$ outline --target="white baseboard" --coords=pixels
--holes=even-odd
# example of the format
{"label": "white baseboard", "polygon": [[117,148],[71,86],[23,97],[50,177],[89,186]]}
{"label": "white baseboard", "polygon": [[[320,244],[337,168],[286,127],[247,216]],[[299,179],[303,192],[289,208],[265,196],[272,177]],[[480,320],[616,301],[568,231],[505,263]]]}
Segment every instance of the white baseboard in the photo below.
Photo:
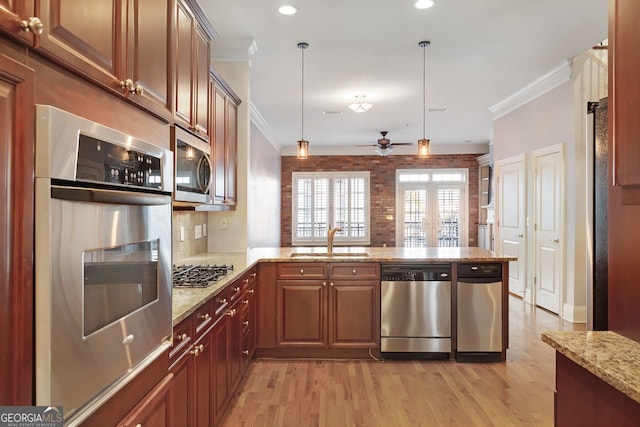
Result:
{"label": "white baseboard", "polygon": [[573,323],[586,323],[587,319],[587,306],[575,306],[564,303],[563,305],[562,318]]}

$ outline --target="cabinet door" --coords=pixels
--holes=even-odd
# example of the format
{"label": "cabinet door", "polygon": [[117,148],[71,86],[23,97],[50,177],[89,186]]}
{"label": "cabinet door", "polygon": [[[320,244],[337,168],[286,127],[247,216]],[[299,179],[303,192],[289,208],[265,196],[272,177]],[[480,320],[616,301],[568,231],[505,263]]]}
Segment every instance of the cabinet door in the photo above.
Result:
{"label": "cabinet door", "polygon": [[239,381],[244,359],[242,352],[242,306],[242,301],[238,300],[232,307],[228,313],[229,319],[229,346],[228,350],[229,358],[229,381],[228,386],[229,394],[233,391]]}
{"label": "cabinet door", "polygon": [[318,280],[298,281],[277,281],[277,346],[282,347],[327,347],[326,315],[326,288],[327,282]]}
{"label": "cabinet door", "polygon": [[20,41],[33,45],[34,39],[34,34],[30,31],[25,31],[22,27],[22,22],[34,16],[34,0],[0,0],[0,29],[2,29],[11,36]]}
{"label": "cabinet door", "polygon": [[637,94],[640,90],[640,83],[637,77],[640,73],[640,57],[637,53],[637,47],[640,42],[640,33],[637,29],[637,24],[640,19],[640,3],[636,0],[615,0],[611,2],[609,30],[609,95],[611,99],[609,103],[609,127],[612,139],[614,158],[614,184],[623,186],[630,185],[640,185],[640,169],[638,165],[640,161],[640,122],[637,117],[640,110]]}
{"label": "cabinet door", "polygon": [[195,360],[187,351],[170,367],[170,371],[174,376],[171,399],[171,406],[173,407],[172,422],[172,426],[190,426],[194,425],[194,413],[193,409],[194,395],[194,382]]}
{"label": "cabinet door", "polygon": [[209,141],[209,81],[210,51],[209,47],[210,41],[208,37],[200,26],[196,20],[193,34],[194,38],[194,57],[192,58],[194,71],[193,95],[194,108],[195,110],[193,120],[194,129],[197,134],[205,140]]}
{"label": "cabinet door", "polygon": [[200,427],[205,427],[210,425],[210,411],[212,375],[211,371],[213,358],[211,340],[211,334],[205,333],[195,344],[193,350],[190,351],[190,355],[194,360],[195,372],[194,370],[195,392],[195,426]]}
{"label": "cabinet door", "polygon": [[380,336],[379,303],[379,281],[330,281],[329,313],[329,346],[335,348],[379,348]]}
{"label": "cabinet door", "polygon": [[229,326],[228,317],[224,315],[214,326],[211,333],[211,338],[213,347],[212,358],[213,379],[212,380],[212,408],[213,418],[216,424],[221,417],[230,397],[228,389],[229,375],[228,377],[229,365],[228,346],[229,336]]}
{"label": "cabinet door", "polygon": [[0,54],[0,142],[0,225],[0,240],[2,247],[0,254],[0,326],[0,370],[3,378],[0,382],[0,405],[32,405],[33,336],[33,274],[34,194],[33,182],[34,166],[33,150],[34,130],[34,74],[32,70]]}
{"label": "cabinet door", "polygon": [[179,0],[176,2],[176,21],[175,62],[176,66],[175,73],[175,119],[181,121],[186,127],[191,128],[192,109],[193,107],[192,98],[192,59],[193,51],[192,47],[193,17],[190,10]]}
{"label": "cabinet door", "polygon": [[148,394],[118,425],[122,427],[147,426],[161,427],[172,426],[172,415],[173,407],[171,399],[172,395],[172,384],[174,375],[170,372]]}
{"label": "cabinet door", "polygon": [[214,84],[212,84],[212,98],[213,110],[212,114],[213,120],[213,167],[214,171],[213,194],[213,199],[215,204],[224,204],[226,195],[225,178],[225,155],[226,149],[225,145],[226,125],[226,97],[223,91]]}
{"label": "cabinet door", "polygon": [[225,195],[226,205],[235,206],[237,201],[236,193],[237,161],[237,106],[229,97],[227,100],[227,120],[226,124],[227,132],[227,137],[225,143],[226,154],[225,169],[225,176],[226,180],[225,187]]}
{"label": "cabinet door", "polygon": [[138,92],[131,93],[127,95],[131,100],[151,112],[165,119],[170,119],[172,112],[172,97],[173,77],[171,61],[171,42],[173,23],[174,0],[130,0],[126,50],[128,55],[127,60],[127,70],[124,78],[130,78],[134,83],[134,88],[141,88]]}
{"label": "cabinet door", "polygon": [[40,0],[40,13],[44,28],[42,35],[36,39],[36,48],[53,60],[108,88],[123,93],[119,85],[125,70],[125,47],[126,15],[125,1],[116,0],[91,0],[91,7],[86,7],[86,0]]}

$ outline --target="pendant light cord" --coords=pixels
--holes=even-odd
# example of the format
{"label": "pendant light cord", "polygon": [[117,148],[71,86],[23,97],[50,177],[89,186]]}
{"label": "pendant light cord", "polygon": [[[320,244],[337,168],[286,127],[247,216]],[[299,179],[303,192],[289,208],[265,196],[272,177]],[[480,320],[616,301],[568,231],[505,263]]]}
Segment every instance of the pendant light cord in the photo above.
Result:
{"label": "pendant light cord", "polygon": [[423,139],[427,138],[426,137],[426,46],[424,43],[422,47],[423,49]]}
{"label": "pendant light cord", "polygon": [[301,76],[302,74],[301,83],[301,140],[304,140],[304,73],[305,68],[304,63],[304,51],[309,45],[305,42],[301,42],[297,44],[297,47],[301,49]]}

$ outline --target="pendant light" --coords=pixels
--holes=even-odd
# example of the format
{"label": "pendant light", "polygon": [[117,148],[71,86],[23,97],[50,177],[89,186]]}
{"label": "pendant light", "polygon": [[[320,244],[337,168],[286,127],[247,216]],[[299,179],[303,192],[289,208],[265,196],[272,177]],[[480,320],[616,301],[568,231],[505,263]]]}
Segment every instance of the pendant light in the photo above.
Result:
{"label": "pendant light", "polygon": [[423,49],[423,134],[422,139],[418,139],[418,158],[425,158],[429,157],[429,148],[430,140],[426,138],[426,48],[430,45],[430,41],[422,41],[417,44]]}
{"label": "pendant light", "polygon": [[308,148],[310,142],[304,139],[304,50],[308,48],[309,44],[305,42],[301,42],[296,45],[301,51],[302,64],[301,69],[301,89],[301,139],[297,141],[297,159],[307,159],[309,156]]}

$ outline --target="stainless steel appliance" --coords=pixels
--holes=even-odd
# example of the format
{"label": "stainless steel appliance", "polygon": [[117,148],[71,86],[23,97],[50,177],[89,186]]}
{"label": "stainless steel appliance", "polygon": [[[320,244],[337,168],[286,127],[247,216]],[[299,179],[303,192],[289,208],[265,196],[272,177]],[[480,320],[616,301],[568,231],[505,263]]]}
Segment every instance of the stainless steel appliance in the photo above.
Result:
{"label": "stainless steel appliance", "polygon": [[35,228],[36,266],[35,278],[36,296],[36,404],[41,405],[63,405],[66,424],[78,422],[114,393],[168,347],[172,331],[171,281],[171,240],[173,157],[172,152],[50,106],[38,105],[36,111],[36,224]]}
{"label": "stainless steel appliance", "polygon": [[458,267],[457,294],[457,344],[456,361],[501,361],[503,339],[502,314],[502,265],[498,263],[481,263],[475,264],[460,263]]}
{"label": "stainless steel appliance", "polygon": [[381,352],[406,352],[447,353],[451,352],[451,290],[450,265],[408,264],[382,264],[381,298]]}
{"label": "stainless steel appliance", "polygon": [[175,287],[202,288],[211,285],[225,276],[235,268],[231,265],[189,265],[175,266],[174,264],[172,271],[173,285]]}
{"label": "stainless steel appliance", "polygon": [[174,200],[186,204],[190,204],[195,206],[201,204],[212,204],[212,198],[210,191],[212,182],[212,164],[210,159],[211,151],[210,145],[187,132],[176,126],[171,126],[171,145],[175,158],[175,183]]}

